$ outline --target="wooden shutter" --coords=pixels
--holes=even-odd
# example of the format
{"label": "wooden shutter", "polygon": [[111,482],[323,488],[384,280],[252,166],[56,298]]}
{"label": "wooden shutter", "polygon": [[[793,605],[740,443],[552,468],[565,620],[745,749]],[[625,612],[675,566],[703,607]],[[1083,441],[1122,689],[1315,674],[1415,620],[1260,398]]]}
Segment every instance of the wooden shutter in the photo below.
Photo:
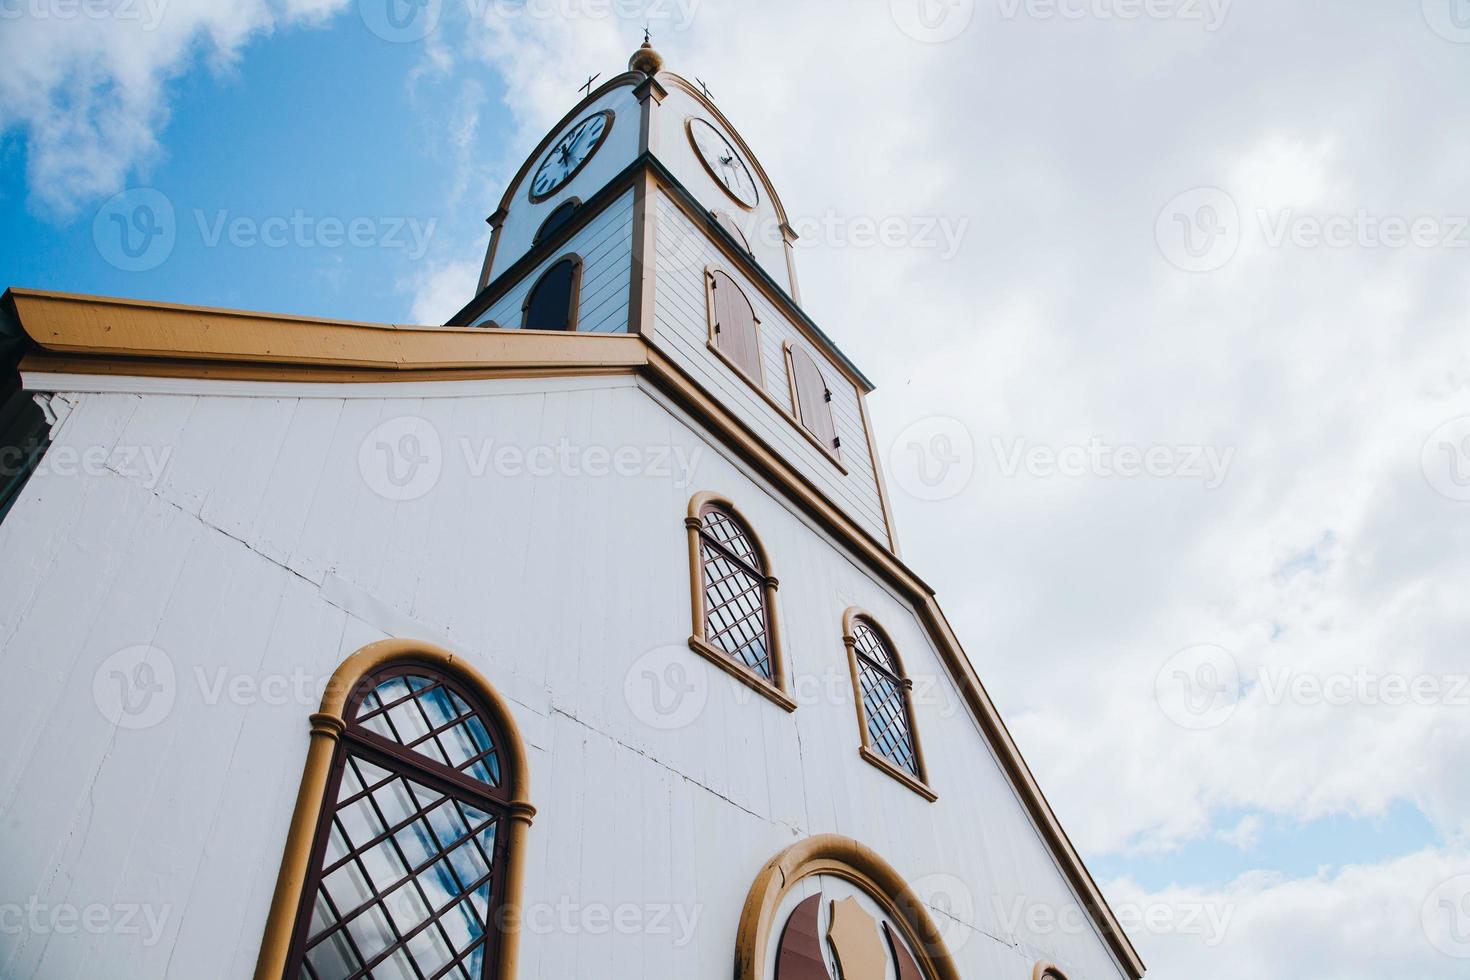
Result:
{"label": "wooden shutter", "polygon": [[759,385],[762,379],[756,319],[752,306],[732,279],[723,272],[711,272],[715,342],[718,348]]}
{"label": "wooden shutter", "polygon": [[830,405],[831,397],[820,370],[813,358],[801,347],[793,345],[788,349],[796,397],[799,420],[823,445],[834,451],[839,447]]}

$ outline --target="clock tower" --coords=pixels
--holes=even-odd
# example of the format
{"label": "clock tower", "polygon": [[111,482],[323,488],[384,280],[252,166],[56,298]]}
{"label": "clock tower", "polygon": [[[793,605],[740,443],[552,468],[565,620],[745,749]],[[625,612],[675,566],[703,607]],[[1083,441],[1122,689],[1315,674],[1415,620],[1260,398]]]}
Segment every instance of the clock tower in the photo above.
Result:
{"label": "clock tower", "polygon": [[[783,293],[800,301],[791,249],[795,238],[782,203],[752,150],[702,89],[663,67],[663,58],[646,42],[630,59],[629,70],[592,91],[545,136],[511,181],[489,222],[493,230],[480,281],[481,296],[530,250],[626,170],[642,160],[652,161],[699,207],[699,224],[708,223],[733,241]],[[455,322],[483,315],[482,303],[471,303]],[[640,213],[640,224],[656,224]],[[497,326],[517,326],[496,320]]]}

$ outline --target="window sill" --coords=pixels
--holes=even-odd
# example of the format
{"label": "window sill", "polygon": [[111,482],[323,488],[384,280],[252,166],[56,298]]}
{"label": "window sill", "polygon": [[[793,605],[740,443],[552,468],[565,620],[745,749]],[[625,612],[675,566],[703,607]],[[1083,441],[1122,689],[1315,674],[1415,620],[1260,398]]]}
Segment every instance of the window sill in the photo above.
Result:
{"label": "window sill", "polygon": [[797,706],[795,701],[773,683],[738,663],[723,651],[696,636],[689,636],[688,643],[690,648],[740,682],[787,712],[793,712]]}
{"label": "window sill", "polygon": [[844,475],[849,475],[849,471],[835,449],[823,445],[800,421],[793,412],[789,410],[767,391],[761,382],[755,379],[743,368],[718,347],[714,340],[709,339],[706,346],[714,353],[716,357],[754,389],[761,398],[765,401],[830,462]]}
{"label": "window sill", "polygon": [[923,782],[890,761],[885,757],[865,745],[860,747],[859,752],[864,760],[898,781],[931,803],[937,801],[937,794]]}

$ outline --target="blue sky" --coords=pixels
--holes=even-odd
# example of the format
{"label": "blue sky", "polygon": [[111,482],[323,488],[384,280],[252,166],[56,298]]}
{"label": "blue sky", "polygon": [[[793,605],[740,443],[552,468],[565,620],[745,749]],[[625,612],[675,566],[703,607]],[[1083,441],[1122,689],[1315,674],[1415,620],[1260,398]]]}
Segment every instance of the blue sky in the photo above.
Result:
{"label": "blue sky", "polygon": [[[453,108],[444,97],[443,80],[425,76],[411,88],[405,81],[423,57],[420,46],[389,43],[370,32],[358,17],[338,16],[322,26],[293,26],[248,41],[231,65],[220,67],[204,55],[190,59],[169,86],[168,119],[160,134],[161,152],[129,175],[123,201],[91,197],[73,214],[59,214],[34,197],[27,178],[27,139],[15,127],[4,133],[0,179],[0,284],[380,322],[400,322],[410,317],[410,284],[426,263],[448,254],[482,255],[489,233],[483,219],[495,208],[491,187],[453,202],[455,172],[445,165]],[[115,264],[117,225],[106,220],[93,235],[98,211],[132,214],[144,188],[160,192],[173,208],[175,235],[171,252],[140,255],[147,268],[132,272]],[[482,121],[487,142],[510,125],[494,72],[475,72],[486,92]],[[291,222],[284,235],[261,241],[281,225],[264,226],[271,218]],[[366,221],[355,243],[347,238],[347,224]],[[141,233],[129,226],[135,248],[144,245]],[[341,221],[340,242],[332,233],[331,220]],[[230,222],[250,221],[232,234]]]}
{"label": "blue sky", "polygon": [[[1375,0],[1159,3],[1160,17],[1123,18],[1110,0],[1051,5],[1031,0],[939,4],[965,17],[936,30],[902,12],[922,0],[793,4],[777,0],[643,0],[671,69],[706,79],[798,217],[833,232],[809,235],[796,254],[806,309],[880,386],[870,403],[907,558],[933,585],[1054,806],[1115,903],[1207,902],[1241,912],[1219,951],[1171,933],[1136,936],[1157,977],[1463,977],[1465,964],[1426,943],[1420,908],[1439,884],[1470,871],[1470,713],[1465,706],[1271,701],[1256,672],[1284,667],[1316,679],[1358,671],[1439,680],[1466,672],[1470,521],[1423,450],[1470,415],[1467,248],[1450,234],[1465,214],[1470,155],[1470,30],[1446,0],[1391,7]],[[521,4],[445,0],[437,29],[413,43],[390,43],[368,28],[383,0],[174,0],[157,27],[0,21],[0,284],[382,322],[441,322],[471,297],[503,180],[594,72],[617,72],[640,37],[645,17],[519,15]],[[997,446],[1077,447],[1099,440],[1113,447],[1205,447],[1232,461],[1220,484],[1008,469]],[[1209,731],[1180,728],[1156,688],[1180,654],[1210,646],[1241,672],[1236,710]],[[1335,248],[1269,241],[1282,224],[1352,219],[1431,218],[1443,239],[1407,249],[1364,239]],[[1238,247],[1212,268],[1188,267],[1161,234],[1180,199],[1239,212]],[[898,445],[939,427],[974,472],[943,501],[908,492]],[[964,230],[952,254],[914,244],[863,248],[837,233],[846,219],[896,217]],[[360,229],[361,244],[332,243],[332,222]],[[248,239],[272,228],[289,232],[282,248]]]}
{"label": "blue sky", "polygon": [[1401,802],[1382,815],[1366,816],[1339,814],[1303,822],[1263,813],[1222,809],[1216,816],[1216,823],[1228,831],[1239,829],[1244,821],[1249,833],[1244,840],[1224,840],[1219,837],[1195,839],[1177,849],[1158,853],[1101,854],[1092,856],[1088,868],[1102,880],[1127,877],[1154,891],[1172,886],[1224,886],[1248,873],[1264,870],[1290,877],[1312,877],[1324,868],[1338,870],[1347,865],[1377,863],[1419,851],[1436,840],[1435,828],[1415,806]]}

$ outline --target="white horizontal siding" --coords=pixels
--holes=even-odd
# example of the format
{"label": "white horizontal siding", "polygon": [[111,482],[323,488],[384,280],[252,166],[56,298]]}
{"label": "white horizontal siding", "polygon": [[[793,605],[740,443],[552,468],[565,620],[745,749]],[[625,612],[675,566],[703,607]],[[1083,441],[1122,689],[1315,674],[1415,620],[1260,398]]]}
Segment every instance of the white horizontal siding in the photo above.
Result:
{"label": "white horizontal siding", "polygon": [[[522,976],[713,977],[728,975],[742,902],[763,862],[800,837],[831,831],[871,844],[911,882],[939,872],[960,878],[975,898],[956,955],[962,976],[1024,977],[1039,957],[1093,980],[1120,976],[1097,936],[1069,931],[1035,934],[1007,919],[1017,899],[1055,908],[1074,899],[910,610],[811,526],[793,506],[721,454],[718,442],[631,377],[506,383],[501,393],[358,399],[80,394],[51,451],[131,446],[171,451],[167,473],[155,486],[124,471],[36,475],[0,530],[0,810],[6,818],[4,902],[143,904],[166,916],[156,945],[129,934],[21,932],[0,939],[0,976],[107,976],[110,980],[250,977],[298,785],[315,693],[281,703],[208,698],[217,677],[327,676],[347,653],[386,635],[426,637],[451,647],[507,695],[529,746],[531,796],[539,811],[529,837],[524,902],[534,908],[666,905],[698,917],[693,937],[579,929],[526,932]],[[778,611],[800,707],[788,715],[688,652],[687,499],[701,489],[730,496],[761,535],[780,583]],[[861,761],[839,624],[846,606],[861,605],[882,620],[920,689],[936,688],[916,714],[939,802],[931,804]],[[688,486],[656,474],[632,477],[473,475],[459,445],[651,448],[698,461]],[[423,498],[397,503],[374,494],[359,471],[359,450],[379,423],[406,414],[427,420],[442,444],[443,475]],[[98,709],[93,686],[114,650],[149,643],[167,652],[176,671],[172,710],[146,730],[116,729]],[[660,731],[640,719],[625,694],[648,650],[669,649],[708,701],[682,728]]]}
{"label": "white horizontal siding", "polygon": [[631,271],[633,193],[629,190],[613,202],[568,241],[564,247],[546,259],[498,300],[476,321],[476,325],[494,324],[504,329],[517,329],[521,327],[523,305],[530,290],[545,271],[558,260],[570,254],[579,255],[583,261],[581,289],[578,307],[578,330],[582,332],[611,333],[626,332]]}
{"label": "white horizontal siding", "polygon": [[[658,194],[655,231],[656,248],[655,343],[777,449],[849,514],[881,541],[888,541],[881,499],[855,387],[740,273],[664,194]],[[744,379],[708,349],[708,313],[704,273],[707,265],[723,269],[741,286],[760,320],[759,339],[765,389],[779,404],[792,408],[783,344],[789,341],[804,346],[817,362],[832,393],[833,419],[842,445],[841,458],[848,471],[845,475],[797,429],[797,424],[771,407]]]}

